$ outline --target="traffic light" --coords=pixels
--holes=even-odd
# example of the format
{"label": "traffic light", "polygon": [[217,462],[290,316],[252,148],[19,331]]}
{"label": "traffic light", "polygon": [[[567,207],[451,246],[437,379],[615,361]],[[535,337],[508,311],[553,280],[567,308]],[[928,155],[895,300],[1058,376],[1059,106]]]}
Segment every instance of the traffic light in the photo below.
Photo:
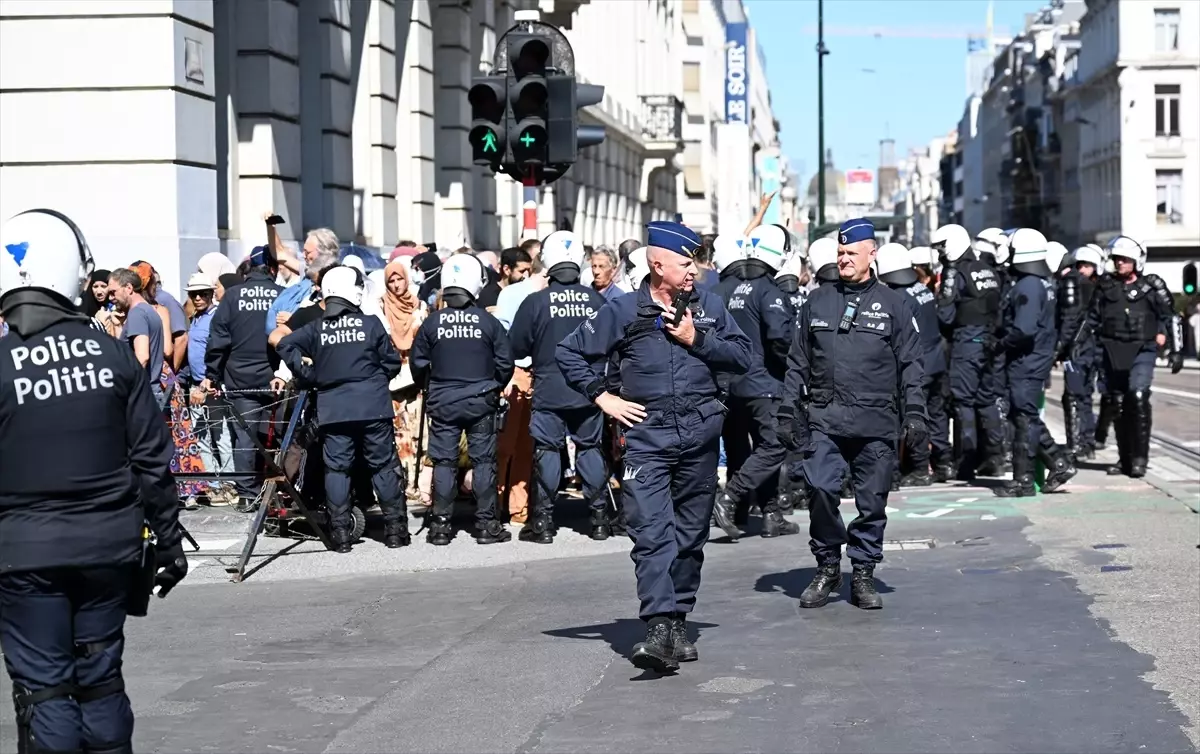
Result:
{"label": "traffic light", "polygon": [[475,165],[497,165],[503,162],[505,151],[506,78],[502,76],[484,76],[473,78],[468,97],[471,108],[472,126],[469,137]]}
{"label": "traffic light", "polygon": [[1197,292],[1198,283],[1197,264],[1193,262],[1186,265],[1183,269],[1183,293],[1190,296]]}
{"label": "traffic light", "polygon": [[601,144],[606,137],[604,126],[581,126],[578,122],[578,112],[581,108],[598,104],[603,100],[605,90],[603,86],[579,83],[573,76],[554,75],[547,78],[549,96],[548,145],[548,163],[570,165],[576,161],[579,149]]}
{"label": "traffic light", "polygon": [[547,127],[549,92],[547,86],[546,69],[550,63],[550,40],[544,36],[526,33],[509,33],[507,37],[508,63],[507,97],[511,113],[511,123],[507,135],[511,162],[519,166],[538,166],[547,164]]}

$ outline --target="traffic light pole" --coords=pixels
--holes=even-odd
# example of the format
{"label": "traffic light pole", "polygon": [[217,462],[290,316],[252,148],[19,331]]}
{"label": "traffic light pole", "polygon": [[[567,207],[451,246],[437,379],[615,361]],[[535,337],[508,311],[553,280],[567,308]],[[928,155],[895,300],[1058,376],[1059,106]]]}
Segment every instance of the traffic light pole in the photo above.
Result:
{"label": "traffic light pole", "polygon": [[523,219],[522,240],[538,239],[537,221],[538,199],[538,186],[534,169],[526,170],[523,180]]}

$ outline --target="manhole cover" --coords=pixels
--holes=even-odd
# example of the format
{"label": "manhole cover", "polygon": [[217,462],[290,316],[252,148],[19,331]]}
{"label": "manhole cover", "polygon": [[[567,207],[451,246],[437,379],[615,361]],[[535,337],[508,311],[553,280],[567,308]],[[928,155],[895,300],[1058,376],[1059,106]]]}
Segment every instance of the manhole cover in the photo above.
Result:
{"label": "manhole cover", "polygon": [[921,539],[885,540],[882,549],[886,551],[891,550],[921,550],[932,549],[936,547],[936,541],[931,538]]}

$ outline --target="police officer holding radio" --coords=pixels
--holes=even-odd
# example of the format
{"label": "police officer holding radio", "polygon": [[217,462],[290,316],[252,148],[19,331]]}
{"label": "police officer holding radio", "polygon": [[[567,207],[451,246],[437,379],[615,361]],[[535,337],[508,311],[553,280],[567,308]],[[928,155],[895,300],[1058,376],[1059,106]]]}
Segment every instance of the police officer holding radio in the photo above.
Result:
{"label": "police officer holding radio", "polygon": [[938,296],[939,319],[951,342],[949,370],[951,392],[954,403],[959,454],[957,478],[972,482],[981,463],[978,457],[977,415],[982,423],[986,438],[985,448],[1001,449],[1004,442],[1002,420],[994,397],[988,391],[991,384],[987,377],[995,347],[995,332],[1000,319],[1001,284],[994,270],[976,257],[969,234],[961,225],[945,225],[933,232],[931,246],[941,254],[945,266]]}
{"label": "police officer holding radio", "polygon": [[[934,293],[918,280],[910,252],[899,243],[889,243],[878,249],[876,261],[880,281],[908,297],[912,307],[912,313],[924,354],[923,366],[925,378],[924,389],[926,410],[933,423],[933,409],[942,403],[934,393],[938,379],[945,371],[945,356],[942,348]],[[928,434],[915,438],[905,438],[905,461],[899,470],[902,475],[900,482],[901,487],[928,486],[933,482],[930,473],[930,446]]]}
{"label": "police officer holding radio", "polygon": [[[152,396],[146,371],[129,348],[95,329],[73,304],[94,266],[86,241],[74,223],[56,211],[39,209],[13,216],[0,231],[0,308],[10,332],[0,340],[0,532],[0,645],[13,686],[19,754],[87,751],[93,754],[131,754],[134,718],[121,673],[126,615],[144,616],[151,588],[162,598],[188,573],[178,520],[179,497],[170,468],[173,449],[168,429]],[[70,459],[70,474],[59,474],[51,457]],[[147,526],[158,542],[151,548],[144,532]]]}
{"label": "police officer holding radio", "polygon": [[[230,403],[249,428],[265,442],[271,402],[269,386],[280,359],[269,345],[264,323],[268,311],[282,289],[275,281],[278,269],[273,250],[265,246],[254,247],[249,259],[251,267],[244,281],[228,288],[210,324],[210,333],[205,355],[206,377],[198,387],[212,395],[228,389]],[[261,477],[256,475],[256,449],[250,435],[240,422],[233,422],[234,441],[233,459],[235,470],[240,476],[236,482],[240,509],[252,508],[261,487]]]}
{"label": "police officer holding radio", "polygon": [[295,376],[318,389],[317,420],[321,429],[325,475],[326,504],[329,512],[332,544],[337,553],[350,553],[352,520],[350,511],[351,471],[359,460],[369,471],[384,519],[384,544],[391,549],[410,544],[405,496],[406,480],[396,452],[389,381],[399,373],[403,364],[379,318],[361,313],[364,279],[358,269],[339,265],[325,269],[318,282],[326,306],[320,318],[281,339],[276,350]]}
{"label": "police officer holding radio", "polygon": [[[818,573],[800,597],[801,608],[825,606],[831,592],[841,586],[841,548],[845,543],[853,568],[851,603],[865,610],[883,607],[873,579],[874,566],[881,561],[887,501],[893,475],[897,430],[901,428],[899,405],[904,405],[903,430],[915,445],[927,438],[923,365],[925,355],[909,300],[872,277],[871,264],[876,255],[875,229],[868,219],[853,219],[839,227],[838,258],[840,281],[814,289],[802,312],[789,357],[779,424],[788,445],[803,451],[803,467],[810,489],[810,546],[818,564]],[[858,517],[846,527],[839,511],[839,495],[847,467],[853,474]]]}
{"label": "police officer holding radio", "polygon": [[1011,239],[1011,262],[1015,280],[1005,302],[1002,334],[998,347],[1005,356],[1006,372],[1013,427],[1013,483],[995,491],[1000,497],[1022,497],[1035,495],[1033,471],[1035,457],[1041,457],[1048,471],[1043,491],[1052,493],[1077,473],[1072,461],[1057,445],[1041,420],[1038,401],[1055,360],[1057,338],[1056,319],[1056,280],[1046,260],[1048,244],[1043,234],[1033,229],[1023,228],[1014,232]]}
{"label": "police officer holding radio", "polygon": [[426,384],[426,412],[429,419],[429,456],[433,463],[433,503],[426,541],[437,546],[449,545],[452,539],[451,517],[456,495],[460,436],[466,431],[468,454],[472,467],[472,489],[476,504],[476,540],[480,545],[507,542],[512,537],[498,518],[496,476],[497,415],[500,391],[510,382],[514,371],[508,336],[499,320],[478,305],[476,298],[488,281],[486,269],[475,256],[455,253],[446,260],[439,273],[444,307],[429,315],[417,332],[410,355],[412,373],[418,384]]}
{"label": "police officer holding radio", "polygon": [[[1094,419],[1092,397],[1095,380],[1095,361],[1096,341],[1091,327],[1087,326],[1087,315],[1097,289],[1097,273],[1104,265],[1101,251],[1089,246],[1084,246],[1074,250],[1074,266],[1059,280],[1057,296],[1059,340],[1056,357],[1064,366],[1064,389],[1062,399],[1067,448],[1073,459],[1090,459],[1094,457]],[[1070,340],[1065,339],[1068,333],[1072,333]]]}
{"label": "police officer holding radio", "polygon": [[1151,387],[1158,347],[1167,346],[1171,373],[1178,373],[1183,366],[1181,321],[1174,309],[1173,298],[1161,277],[1143,272],[1147,254],[1141,244],[1126,236],[1118,236],[1109,243],[1109,251],[1115,272],[1101,280],[1090,310],[1088,323],[1097,334],[1102,354],[1103,380],[1110,404],[1117,414],[1114,423],[1120,461],[1107,470],[1110,475],[1124,474],[1134,478],[1143,477],[1146,473],[1152,424]]}
{"label": "police officer holding radio", "polygon": [[[555,357],[568,383],[625,427],[625,467],[623,475],[623,503],[631,534],[641,617],[648,623],[646,640],[634,647],[632,662],[636,667],[664,671],[697,658],[696,648],[687,635],[685,619],[695,606],[715,493],[720,433],[726,409],[719,399],[718,372],[745,374],[750,363],[751,345],[715,294],[694,288],[698,271],[692,256],[702,242],[694,231],[676,222],[653,222],[648,225],[648,277],[636,291],[612,301],[560,343]],[[620,372],[620,396],[606,392],[603,370],[614,355]]]}
{"label": "police officer holding radio", "polygon": [[575,443],[577,468],[582,479],[585,499],[591,511],[591,539],[606,540],[611,532],[606,493],[609,475],[602,448],[604,414],[579,392],[567,384],[555,359],[556,345],[602,308],[606,302],[604,296],[590,287],[578,284],[585,252],[583,244],[569,231],[556,231],[546,238],[541,247],[542,266],[549,278],[547,287],[525,298],[515,315],[509,335],[514,359],[532,358],[533,401],[530,431],[534,444],[536,489],[531,518],[520,533],[520,540],[551,544],[556,533],[553,518],[554,505],[562,475],[561,454],[568,434]]}
{"label": "police officer holding radio", "polygon": [[775,489],[763,489],[768,483],[771,487],[788,452],[777,434],[776,421],[788,353],[795,326],[795,314],[786,295],[774,284],[774,277],[790,250],[790,233],[779,225],[762,225],[750,232],[747,259],[735,265],[733,277],[722,281],[714,291],[721,296],[730,315],[751,342],[751,364],[748,373],[732,378],[728,388],[731,412],[726,418],[723,431],[727,461],[728,479],[715,504],[714,515],[719,526],[735,540],[742,534],[739,528],[746,521],[753,498],[763,491],[761,536],[767,538],[799,533],[799,526],[783,518]]}

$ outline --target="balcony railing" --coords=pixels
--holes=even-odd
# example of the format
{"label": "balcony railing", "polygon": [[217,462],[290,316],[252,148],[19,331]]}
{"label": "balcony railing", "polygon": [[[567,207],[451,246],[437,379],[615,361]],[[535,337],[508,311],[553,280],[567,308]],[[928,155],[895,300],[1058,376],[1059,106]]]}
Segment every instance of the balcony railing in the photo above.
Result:
{"label": "balcony railing", "polygon": [[641,116],[643,139],[650,143],[682,142],[683,115],[684,107],[682,101],[672,95],[644,95],[641,97],[642,111]]}

